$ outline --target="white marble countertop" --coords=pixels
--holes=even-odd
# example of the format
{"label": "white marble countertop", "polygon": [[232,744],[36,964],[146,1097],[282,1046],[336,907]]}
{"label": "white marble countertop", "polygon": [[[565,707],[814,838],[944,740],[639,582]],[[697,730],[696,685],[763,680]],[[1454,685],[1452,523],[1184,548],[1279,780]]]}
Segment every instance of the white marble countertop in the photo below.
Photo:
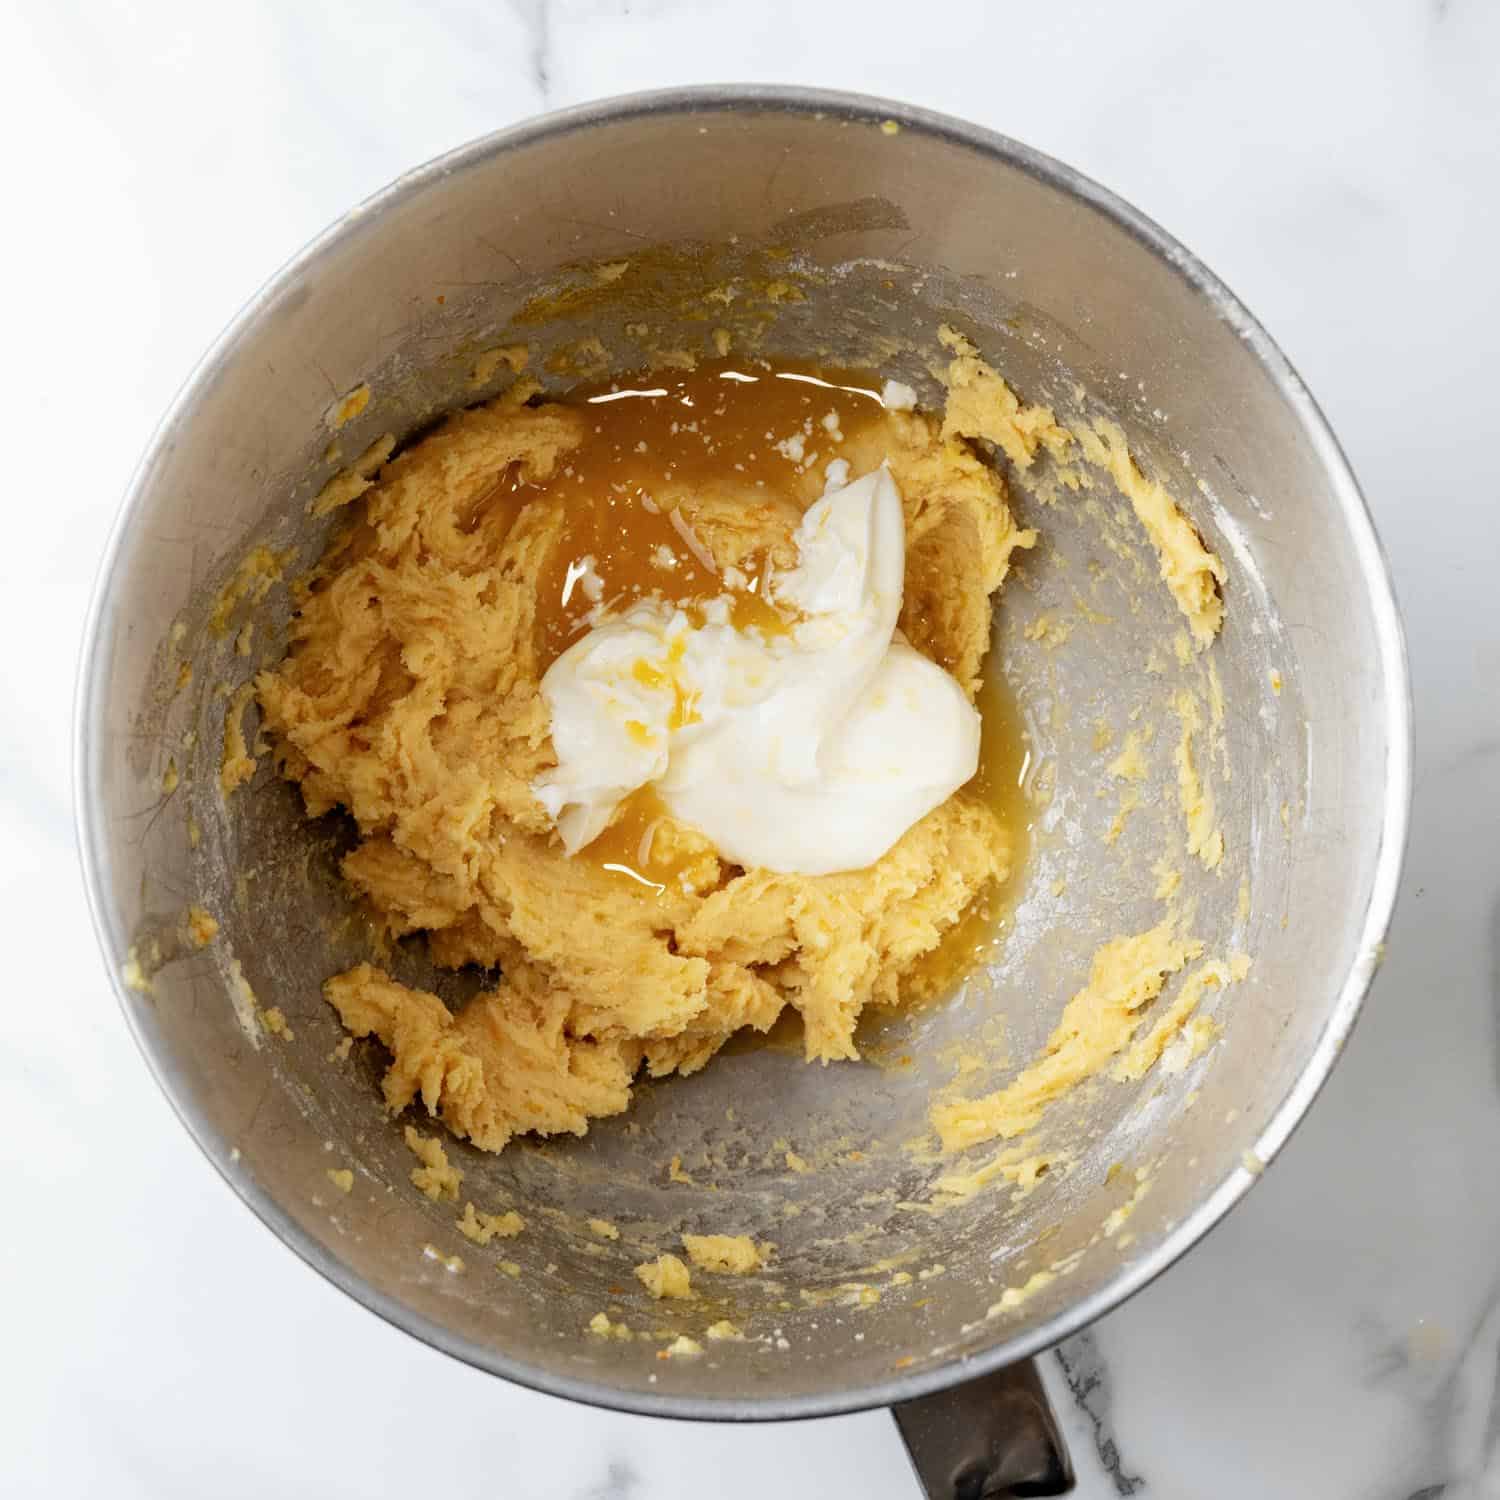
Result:
{"label": "white marble countertop", "polygon": [[102,539],[133,461],[179,380],[249,291],[346,206],[433,153],[542,109],[633,89],[727,78],[829,85],[904,98],[989,124],[1067,160],[1132,199],[1207,259],[1262,318],[1312,385],[1353,459],[1390,552],[1409,629],[1419,731],[1414,834],[1390,954],[1349,1051],[1303,1129],[1241,1208],[1162,1282],[1043,1361],[1088,1496],[1500,1497],[1500,493],[1494,454],[1500,306],[1500,7],[1488,0],[1284,0],[1209,8],[1190,0],[1057,0],[1050,5],[585,0],[85,5],[25,0],[2,20],[11,212],[0,249],[6,291],[7,543],[0,602],[7,729],[0,743],[0,828],[7,991],[0,1088],[5,1110],[0,1492],[17,1496],[489,1495],[594,1500],[840,1495],[910,1500],[916,1489],[885,1413],[759,1429],[677,1425],[579,1409],[473,1372],[392,1331],[310,1273],[242,1208],[192,1146],[136,1056],[88,932],[70,825],[67,730],[79,626]]}

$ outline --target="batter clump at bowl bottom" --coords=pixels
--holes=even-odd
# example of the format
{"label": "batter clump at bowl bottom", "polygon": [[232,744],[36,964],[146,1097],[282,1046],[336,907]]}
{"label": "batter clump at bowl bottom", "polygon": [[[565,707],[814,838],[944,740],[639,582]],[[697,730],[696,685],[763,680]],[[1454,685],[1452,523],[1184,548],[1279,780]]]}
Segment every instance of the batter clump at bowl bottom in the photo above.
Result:
{"label": "batter clump at bowl bottom", "polygon": [[352,1034],[377,1036],[393,1055],[383,1089],[393,1111],[420,1099],[456,1133],[497,1151],[517,1132],[584,1132],[590,1119],[624,1111],[637,1073],[695,1072],[740,1028],[769,1029],[788,1005],[800,1012],[810,1061],[855,1058],[854,1028],[866,1004],[897,1002],[913,969],[1010,870],[1013,842],[992,798],[966,787],[923,818],[869,869],[814,877],[735,867],[646,793],[635,794],[596,844],[568,858],[531,786],[554,763],[541,678],[553,658],[587,628],[593,572],[625,599],[653,591],[685,605],[731,592],[737,622],[774,626],[757,586],[768,569],[793,565],[792,531],[826,484],[888,464],[903,498],[908,545],[901,630],[912,645],[948,670],[973,699],[990,639],[991,603],[1015,549],[1035,540],[1011,516],[1003,480],[932,415],[883,407],[875,378],[705,364],[692,374],[656,372],[636,384],[659,395],[626,398],[609,388],[535,406],[521,404],[534,386],[457,415],[381,470],[300,590],[287,658],[257,679],[258,698],[284,774],[300,783],[310,817],[344,806],[363,837],[342,868],[394,937],[423,931],[438,965],[497,968],[499,979],[457,1012],[367,963],[328,980],[324,991]]}

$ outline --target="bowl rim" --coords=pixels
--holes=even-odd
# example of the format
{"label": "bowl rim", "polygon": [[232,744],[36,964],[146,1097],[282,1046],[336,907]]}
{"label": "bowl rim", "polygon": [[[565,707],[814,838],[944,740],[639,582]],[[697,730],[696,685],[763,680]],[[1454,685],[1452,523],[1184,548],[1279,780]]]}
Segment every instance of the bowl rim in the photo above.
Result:
{"label": "bowl rim", "polygon": [[85,622],[75,696],[72,747],[76,836],[92,923],[128,1026],[145,1061],[184,1127],[231,1188],[278,1239],[341,1291],[394,1327],[461,1361],[530,1389],[604,1408],[678,1419],[746,1421],[825,1417],[902,1403],[965,1382],[1038,1354],[1089,1325],[1147,1286],[1219,1222],[1256,1182],[1259,1172],[1237,1167],[1150,1252],[1121,1267],[1100,1287],[1029,1330],[924,1370],[845,1388],[796,1395],[717,1398],[638,1391],[545,1369],[455,1334],[367,1283],[312,1236],[237,1164],[231,1147],[178,1086],[176,1065],[139,1023],[121,976],[124,939],[108,899],[101,805],[95,777],[98,705],[118,559],[161,453],[261,317],[330,250],[384,213],[455,173],[535,142],[639,118],[704,112],[819,114],[847,123],[896,125],[1019,169],[1043,185],[1092,209],[1136,240],[1209,303],[1258,360],[1311,444],[1338,502],[1375,622],[1385,700],[1386,761],[1380,839],[1355,956],[1308,1059],[1255,1142],[1254,1153],[1265,1164],[1286,1144],[1344,1049],[1379,963],[1396,900],[1409,826],[1412,785],[1412,702],[1406,643],[1387,558],[1351,466],[1314,398],[1273,339],[1222,281],[1182,244],[1123,198],[1055,159],[1002,134],[923,107],[856,93],[780,85],[709,84],[617,95],[536,116],[475,139],[404,174],[345,213],[292,257],[251,297],[204,354],[171,401],[135,468],[107,538]]}

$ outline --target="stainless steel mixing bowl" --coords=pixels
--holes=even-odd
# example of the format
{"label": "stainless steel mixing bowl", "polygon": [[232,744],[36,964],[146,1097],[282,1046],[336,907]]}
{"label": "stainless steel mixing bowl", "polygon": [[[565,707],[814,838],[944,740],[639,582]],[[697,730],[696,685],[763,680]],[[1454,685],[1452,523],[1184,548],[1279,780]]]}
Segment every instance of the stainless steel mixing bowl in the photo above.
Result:
{"label": "stainless steel mixing bowl", "polygon": [[[237,1192],[309,1264],[388,1321],[481,1368],[563,1396],[656,1415],[735,1419],[807,1416],[896,1403],[932,1494],[992,1473],[1063,1483],[1058,1456],[996,1435],[1035,1406],[1009,1369],[1101,1315],[1165,1268],[1230,1208],[1286,1140],[1340,1052],[1375,967],[1395,894],[1408,810],[1410,707],[1401,633],[1385,565],[1354,480],[1312,399],[1263,329],[1185,248],[1111,194],[1021,145],[935,114],[864,98],[779,89],[680,91],[595,104],[496,134],[416,171],[346,216],[256,295],[187,383],[143,459],[111,539],[89,629],[78,713],[77,799],[90,896],[107,959],[142,1051],[193,1136]],[[507,379],[472,383],[477,351],[521,339],[557,388],[581,337],[598,336],[614,369],[638,367],[664,348],[705,349],[715,327],[780,352],[879,366],[941,400],[930,366],[939,322],[961,326],[1019,389],[1079,420],[1111,415],[1228,563],[1226,628],[1211,655],[1229,711],[1213,773],[1228,850],[1219,874],[1182,858],[1169,700],[1180,672],[1169,645],[1180,624],[1142,539],[1105,484],[1081,495],[1016,494],[1044,538],[1003,592],[993,662],[1013,681],[1028,723],[1035,844],[1002,946],[950,1002],[882,1022],[871,1042],[881,1065],[809,1067],[773,1048],[732,1048],[696,1077],[643,1086],[635,1108],[579,1140],[525,1141],[497,1158],[450,1146],[477,1204],[521,1206],[532,1228],[503,1248],[520,1273],[504,1276],[407,1182],[411,1160],[378,1098],[379,1047],[328,1060],[341,1033],[318,985],[369,947],[336,872],[351,831],[336,815],[310,827],[269,766],[225,803],[216,784],[227,698],[278,645],[290,605],[284,583],[243,602],[227,635],[206,628],[225,580],[255,543],[287,554],[286,577],[315,557],[325,531],[306,506],[337,464],[324,412],[363,381],[374,397],[336,439],[346,458],[386,430],[402,438]],[[1101,939],[1159,919],[1151,865],[1171,853],[1210,951],[1251,954],[1251,978],[1217,997],[1218,1044],[1180,1071],[1082,1089],[1054,1109],[1045,1129],[1068,1156],[1025,1197],[991,1189],[935,1214],[926,1109],[963,1049],[981,1057],[970,1091],[1002,1081],[1038,1050]],[[684,1229],[748,1231],[779,1246],[773,1271],[692,1305],[643,1307],[630,1267]],[[1152,781],[1116,839],[1106,751],[1134,721],[1158,732]],[[667,1336],[730,1315],[748,1335],[693,1359],[658,1360],[659,1339],[599,1340],[583,1328],[607,1307],[626,1323]],[[242,1025],[243,981],[289,1019],[293,1042]],[[182,937],[183,909],[197,901],[219,917],[221,938],[200,952]],[[418,943],[392,960],[457,1002],[473,977],[429,975]],[[1017,1305],[990,1314],[1003,1289],[1063,1268]],[[809,1177],[785,1170],[787,1146],[827,1163]],[[619,1223],[618,1242],[592,1236],[589,1215]],[[920,1399],[983,1376],[951,1405]],[[348,1164],[356,1180],[345,1196],[325,1173]],[[460,1275],[423,1249],[468,1260]]]}

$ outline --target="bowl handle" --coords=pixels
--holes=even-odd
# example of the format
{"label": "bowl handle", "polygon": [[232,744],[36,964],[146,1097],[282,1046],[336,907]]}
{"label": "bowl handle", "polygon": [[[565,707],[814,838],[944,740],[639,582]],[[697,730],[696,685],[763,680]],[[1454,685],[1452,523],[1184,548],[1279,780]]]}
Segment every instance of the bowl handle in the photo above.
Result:
{"label": "bowl handle", "polygon": [[1034,1361],[1026,1360],[947,1390],[893,1406],[892,1414],[927,1500],[998,1500],[1002,1497],[1055,1496],[1069,1493],[1075,1487],[1072,1466]]}

